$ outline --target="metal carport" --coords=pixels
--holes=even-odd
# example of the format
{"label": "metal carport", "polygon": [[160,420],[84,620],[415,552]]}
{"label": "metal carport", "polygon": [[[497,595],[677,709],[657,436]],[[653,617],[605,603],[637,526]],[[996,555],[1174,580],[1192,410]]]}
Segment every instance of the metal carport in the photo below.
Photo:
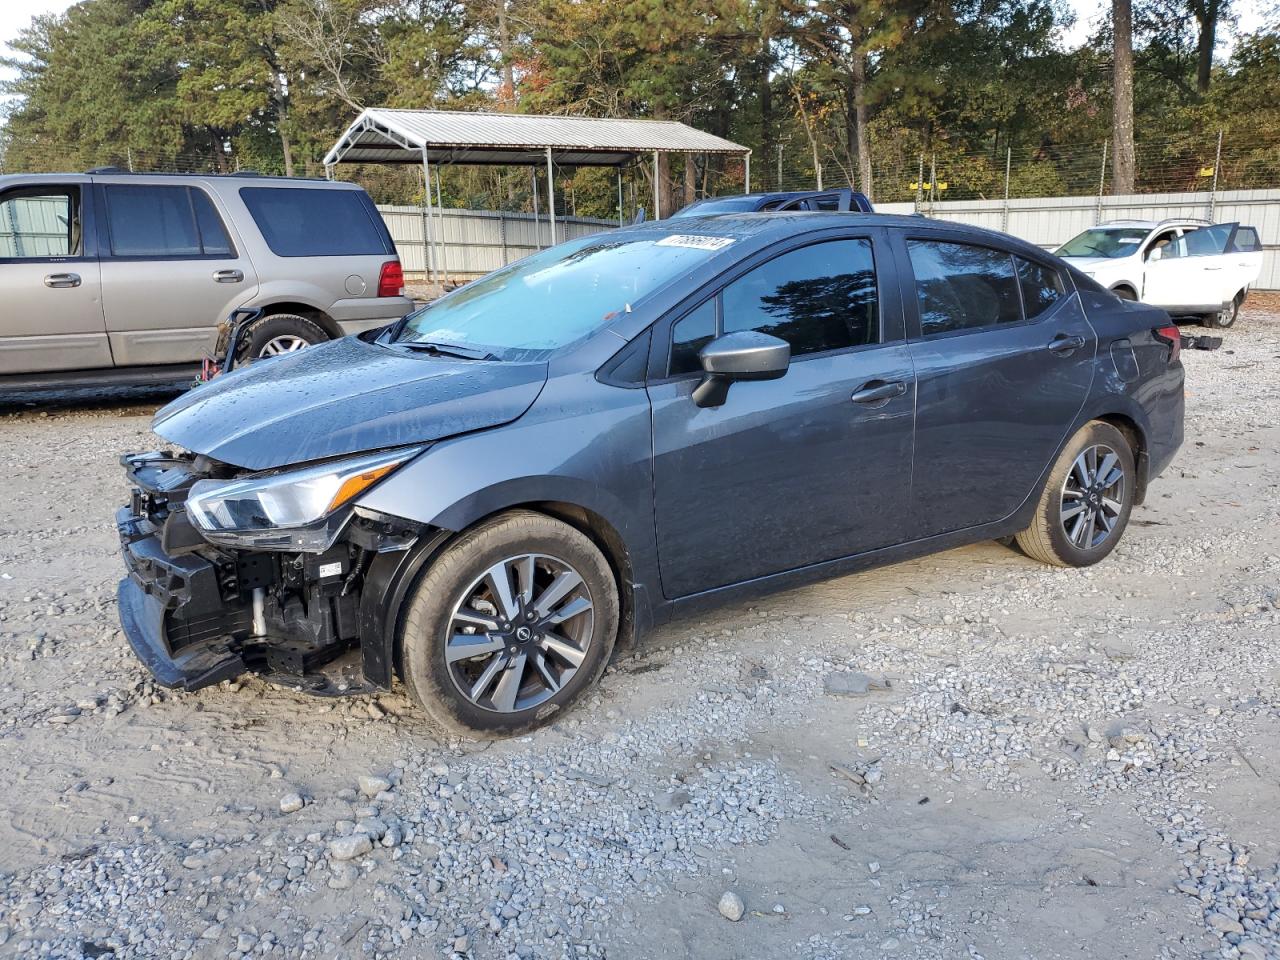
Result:
{"label": "metal carport", "polygon": [[750,191],[750,149],[676,121],[621,119],[436,110],[371,108],[363,111],[328,152],[323,160],[327,174],[338,163],[376,163],[421,164],[424,172],[426,217],[434,214],[430,185],[432,164],[547,165],[551,240],[556,243],[554,165],[618,167],[651,153],[654,166],[655,217],[659,210],[659,156],[665,153],[699,153],[743,156],[745,171],[745,193]]}

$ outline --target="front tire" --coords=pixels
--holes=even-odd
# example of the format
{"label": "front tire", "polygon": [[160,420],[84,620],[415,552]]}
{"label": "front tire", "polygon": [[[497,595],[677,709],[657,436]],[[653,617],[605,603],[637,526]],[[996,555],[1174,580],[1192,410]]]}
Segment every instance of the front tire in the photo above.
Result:
{"label": "front tire", "polygon": [[1050,565],[1084,567],[1100,562],[1116,547],[1127,525],[1133,504],[1137,478],[1133,451],[1126,436],[1113,426],[1101,421],[1090,421],[1073,436],[1055,462],[1044,487],[1031,525],[1015,537],[1018,546],[1030,557]]}
{"label": "front tire", "polygon": [[500,515],[461,535],[431,565],[407,601],[401,645],[402,675],[413,697],[437,723],[451,733],[487,737],[511,736],[542,726],[594,684],[610,659],[618,628],[618,587],[608,562],[594,543],[577,529],[543,514],[521,510]]}

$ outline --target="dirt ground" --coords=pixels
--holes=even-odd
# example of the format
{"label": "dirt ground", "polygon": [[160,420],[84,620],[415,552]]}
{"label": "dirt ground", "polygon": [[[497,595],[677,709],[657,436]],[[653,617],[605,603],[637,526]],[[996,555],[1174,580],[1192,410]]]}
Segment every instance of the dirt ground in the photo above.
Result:
{"label": "dirt ground", "polygon": [[[1065,958],[1280,957],[1280,314],[1253,307],[1216,352],[1188,351],[1188,440],[1106,563],[1086,571],[1047,569],[998,544],[986,543],[821,584],[672,625],[607,672],[598,695],[539,734],[499,744],[439,741],[400,692],[350,700],[313,699],[251,679],[186,695],[154,689],[118,631],[114,595],[121,568],[111,516],[125,495],[118,454],[157,446],[147,425],[162,396],[132,391],[103,400],[1,398],[0,623],[0,954],[25,957],[776,957]],[[331,841],[360,834],[355,821],[375,823],[373,851],[342,860]],[[730,891],[742,899],[745,916],[726,920],[717,905]],[[304,807],[282,813],[281,799],[296,792]]]}

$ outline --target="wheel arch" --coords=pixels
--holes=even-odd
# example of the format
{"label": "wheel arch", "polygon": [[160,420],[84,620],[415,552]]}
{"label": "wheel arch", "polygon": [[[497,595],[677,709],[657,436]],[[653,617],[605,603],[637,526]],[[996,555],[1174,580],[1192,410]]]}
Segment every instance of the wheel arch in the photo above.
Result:
{"label": "wheel arch", "polygon": [[1114,427],[1124,435],[1133,451],[1136,471],[1134,505],[1143,504],[1146,495],[1149,476],[1149,457],[1147,436],[1143,427],[1129,414],[1121,412],[1099,414],[1091,418],[1108,424]]}
{"label": "wheel arch", "polygon": [[1118,295],[1122,290],[1130,294],[1135,301],[1139,299],[1136,285],[1127,280],[1123,280],[1111,285],[1108,289],[1112,292]]}
{"label": "wheel arch", "polygon": [[298,301],[280,300],[256,305],[262,312],[262,318],[283,314],[295,314],[316,323],[332,340],[342,337],[343,333],[338,323],[322,310],[310,304]]}
{"label": "wheel arch", "polygon": [[648,592],[636,575],[632,553],[617,525],[598,510],[574,500],[547,498],[514,498],[496,505],[490,500],[485,511],[462,505],[448,511],[448,525],[426,525],[417,545],[407,553],[377,555],[369,569],[362,594],[360,635],[363,671],[368,682],[389,688],[394,673],[400,673],[404,610],[407,599],[440,553],[467,531],[498,516],[518,510],[534,511],[565,523],[588,537],[602,552],[614,576],[619,602],[619,625],[615,651],[633,649],[639,637],[649,628],[654,617],[648,603]]}

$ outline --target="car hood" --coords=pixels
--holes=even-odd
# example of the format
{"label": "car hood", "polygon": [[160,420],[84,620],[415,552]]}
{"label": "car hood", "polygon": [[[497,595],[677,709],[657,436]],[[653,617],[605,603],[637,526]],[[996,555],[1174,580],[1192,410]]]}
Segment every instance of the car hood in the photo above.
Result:
{"label": "car hood", "polygon": [[273,359],[260,361],[199,386],[158,411],[152,426],[157,434],[186,449],[245,469],[262,470],[377,449],[435,440],[512,421],[528,410],[547,380],[546,364],[463,360],[402,351],[349,337]]}
{"label": "car hood", "polygon": [[1065,262],[1083,272],[1089,273],[1101,271],[1124,264],[1124,258],[1088,257],[1064,257]]}

